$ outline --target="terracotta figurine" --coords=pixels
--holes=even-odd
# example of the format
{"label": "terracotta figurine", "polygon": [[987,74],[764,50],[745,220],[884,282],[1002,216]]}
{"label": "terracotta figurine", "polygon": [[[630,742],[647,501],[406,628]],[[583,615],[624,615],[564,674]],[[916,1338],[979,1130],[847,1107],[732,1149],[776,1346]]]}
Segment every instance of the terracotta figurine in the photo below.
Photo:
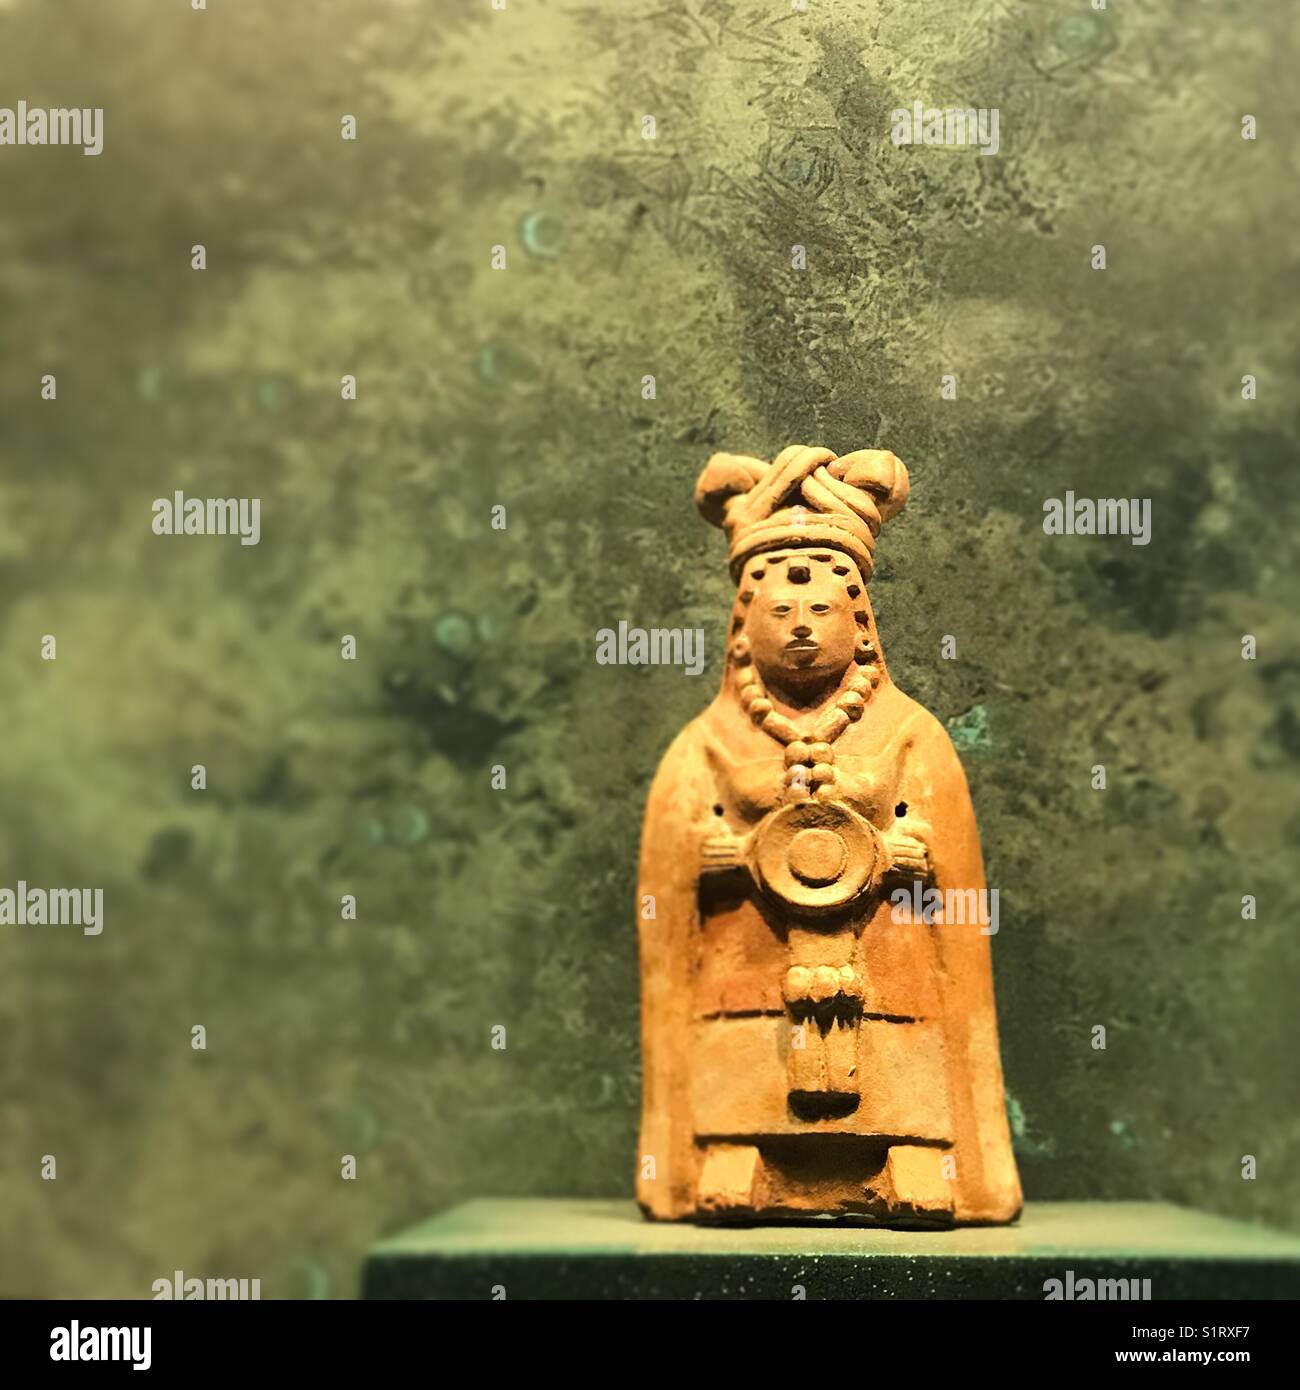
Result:
{"label": "terracotta figurine", "polygon": [[838,457],[827,449],[793,446],[772,461],[722,453],[710,459],[695,488],[699,511],[727,534],[736,593],[721,689],[709,708],[682,730],[661,761],[645,811],[639,881],[643,1051],[643,1100],[637,1192],[644,1213],[663,1219],[752,1220],[834,1215],[891,1226],[1008,1222],[1018,1216],[1021,1195],[1004,1106],[992,981],[988,900],[973,808],[962,767],[943,725],[890,681],[867,594],[878,531],[908,498],[907,470],[891,452],[868,449]]}

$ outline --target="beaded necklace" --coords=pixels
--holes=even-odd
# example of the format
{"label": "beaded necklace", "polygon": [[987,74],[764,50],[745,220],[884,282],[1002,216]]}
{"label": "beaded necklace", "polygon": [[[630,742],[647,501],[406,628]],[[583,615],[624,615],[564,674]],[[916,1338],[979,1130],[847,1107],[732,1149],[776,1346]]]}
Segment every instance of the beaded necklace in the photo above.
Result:
{"label": "beaded necklace", "polygon": [[790,719],[776,711],[753,664],[748,638],[742,634],[732,642],[731,656],[736,668],[735,679],[742,706],[758,728],[785,746],[785,790],[804,796],[815,794],[816,789],[833,785],[836,780],[833,743],[850,724],[860,719],[881,678],[874,666],[878,653],[866,634],[859,635],[855,659],[860,667],[834,705],[819,716],[808,736]]}

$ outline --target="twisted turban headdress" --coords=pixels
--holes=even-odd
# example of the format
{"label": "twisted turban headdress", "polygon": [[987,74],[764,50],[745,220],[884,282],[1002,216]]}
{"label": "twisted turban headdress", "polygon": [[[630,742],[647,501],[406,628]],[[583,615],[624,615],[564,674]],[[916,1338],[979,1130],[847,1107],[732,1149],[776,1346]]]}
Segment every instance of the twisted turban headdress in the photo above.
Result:
{"label": "twisted turban headdress", "polygon": [[750,456],[722,453],[712,455],[696,483],[695,500],[702,515],[712,524],[723,528],[728,538],[731,572],[737,580],[746,559],[759,552],[798,546],[819,546],[842,550],[856,561],[865,583],[873,573],[875,542],[883,523],[903,508],[910,487],[906,467],[891,451],[862,450],[840,456],[827,449],[795,445],[784,450],[770,463]]}

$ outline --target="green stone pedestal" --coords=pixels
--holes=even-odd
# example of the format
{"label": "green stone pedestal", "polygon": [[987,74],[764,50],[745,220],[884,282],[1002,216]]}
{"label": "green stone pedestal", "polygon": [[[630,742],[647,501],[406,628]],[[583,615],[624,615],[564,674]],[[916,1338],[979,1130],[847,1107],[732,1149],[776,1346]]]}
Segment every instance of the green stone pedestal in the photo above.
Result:
{"label": "green stone pedestal", "polygon": [[647,1222],[630,1200],[515,1199],[468,1202],[375,1247],[364,1268],[363,1295],[375,1299],[793,1299],[801,1287],[807,1299],[1045,1299],[1044,1281],[1069,1277],[1077,1299],[1084,1280],[1149,1279],[1151,1299],[1300,1299],[1300,1238],[1162,1203],[1029,1203],[1017,1225],[944,1231],[896,1231],[823,1223],[745,1227],[712,1227]]}

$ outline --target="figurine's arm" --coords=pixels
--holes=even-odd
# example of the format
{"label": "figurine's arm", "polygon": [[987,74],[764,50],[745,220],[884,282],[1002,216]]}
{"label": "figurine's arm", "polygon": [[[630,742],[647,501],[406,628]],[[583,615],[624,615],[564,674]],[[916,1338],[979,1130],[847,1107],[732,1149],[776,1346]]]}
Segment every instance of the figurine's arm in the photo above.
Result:
{"label": "figurine's arm", "polygon": [[896,817],[883,833],[894,860],[895,870],[927,878],[931,883],[980,888],[984,886],[982,859],[974,811],[962,766],[944,726],[930,713],[918,707],[903,729],[895,783]]}
{"label": "figurine's arm", "polygon": [[905,728],[898,750],[893,793],[890,800],[894,807],[892,820],[882,828],[882,838],[888,857],[884,875],[896,880],[909,881],[914,879],[931,880],[933,876],[932,852],[933,828],[929,812],[929,789],[919,775],[927,765],[924,756],[918,758],[915,743],[914,718]]}

